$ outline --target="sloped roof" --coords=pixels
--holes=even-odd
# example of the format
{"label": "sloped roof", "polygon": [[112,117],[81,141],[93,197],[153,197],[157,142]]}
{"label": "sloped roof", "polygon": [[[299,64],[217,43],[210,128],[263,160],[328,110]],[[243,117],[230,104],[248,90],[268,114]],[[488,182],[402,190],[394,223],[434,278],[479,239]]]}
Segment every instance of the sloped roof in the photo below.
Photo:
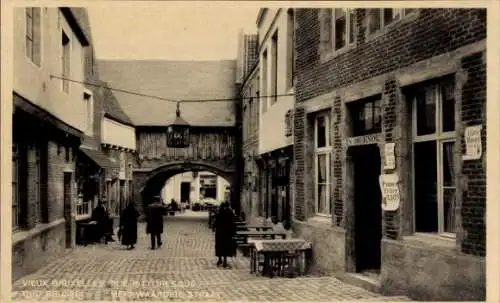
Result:
{"label": "sloped roof", "polygon": [[111,118],[128,125],[133,125],[132,121],[129,117],[123,110],[119,104],[112,90],[105,88],[109,86],[107,83],[103,83],[104,90],[103,91],[103,108],[105,115]]}
{"label": "sloped roof", "polygon": [[[235,80],[236,61],[232,60],[210,61],[179,61],[157,60],[98,60],[100,78],[112,88],[126,90],[148,95],[177,100],[208,99],[217,99],[234,98],[236,94]],[[154,126],[167,125],[176,119],[176,103],[142,96],[113,91],[120,106],[136,126]],[[225,102],[206,102],[180,103],[181,116],[192,126],[233,126],[235,122],[234,102],[229,101]]]}

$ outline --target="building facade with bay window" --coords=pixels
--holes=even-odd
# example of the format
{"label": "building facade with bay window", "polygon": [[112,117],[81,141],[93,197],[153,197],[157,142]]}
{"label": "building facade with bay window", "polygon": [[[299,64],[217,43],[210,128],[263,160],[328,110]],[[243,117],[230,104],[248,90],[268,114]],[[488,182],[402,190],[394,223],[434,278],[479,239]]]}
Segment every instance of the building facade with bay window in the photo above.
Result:
{"label": "building facade with bay window", "polygon": [[335,273],[342,279],[389,294],[405,294],[415,299],[430,300],[485,300],[486,201],[486,9],[352,9],[296,9],[296,105],[294,110],[295,214],[293,225],[294,234],[313,242],[313,268],[321,272]]}

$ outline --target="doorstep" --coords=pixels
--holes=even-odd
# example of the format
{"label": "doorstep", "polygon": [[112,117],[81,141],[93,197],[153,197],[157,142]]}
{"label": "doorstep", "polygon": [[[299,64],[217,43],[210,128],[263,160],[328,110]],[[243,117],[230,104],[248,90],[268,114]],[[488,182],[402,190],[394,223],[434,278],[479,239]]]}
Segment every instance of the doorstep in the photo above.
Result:
{"label": "doorstep", "polygon": [[377,275],[358,273],[343,273],[336,275],[338,279],[344,282],[352,285],[357,286],[372,292],[377,293],[381,293],[381,284],[379,276]]}

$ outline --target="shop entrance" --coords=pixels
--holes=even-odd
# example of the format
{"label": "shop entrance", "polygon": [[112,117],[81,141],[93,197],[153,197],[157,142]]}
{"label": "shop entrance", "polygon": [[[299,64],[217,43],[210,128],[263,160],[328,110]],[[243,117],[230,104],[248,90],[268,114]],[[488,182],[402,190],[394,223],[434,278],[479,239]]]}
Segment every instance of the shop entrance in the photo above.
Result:
{"label": "shop entrance", "polygon": [[355,258],[356,272],[366,272],[379,273],[381,264],[382,213],[381,206],[381,195],[379,183],[379,177],[381,170],[381,164],[379,148],[376,144],[352,147],[351,154],[354,166],[354,191],[355,251]]}

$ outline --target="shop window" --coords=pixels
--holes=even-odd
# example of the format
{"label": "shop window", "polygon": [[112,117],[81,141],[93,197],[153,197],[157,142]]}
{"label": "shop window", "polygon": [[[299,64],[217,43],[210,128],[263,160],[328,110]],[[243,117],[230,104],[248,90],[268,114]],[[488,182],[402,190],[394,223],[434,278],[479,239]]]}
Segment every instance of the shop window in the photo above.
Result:
{"label": "shop window", "polygon": [[455,231],[455,194],[456,190],[454,154],[455,142],[455,127],[454,84],[450,79],[436,84],[432,84],[418,88],[412,93],[411,99],[413,103],[413,146],[415,225],[415,231],[420,232],[435,233],[443,235],[453,235]]}
{"label": "shop window", "polygon": [[329,114],[319,114],[315,119],[314,134],[315,132],[315,185],[315,203],[316,213],[320,215],[331,215],[330,198],[330,190],[331,185],[330,176],[331,147],[330,138],[330,126],[329,128],[330,119]]}
{"label": "shop window", "polygon": [[369,99],[350,104],[349,107],[350,112],[353,123],[353,136],[359,136],[381,132],[382,119],[381,112],[381,102],[380,95]]}

